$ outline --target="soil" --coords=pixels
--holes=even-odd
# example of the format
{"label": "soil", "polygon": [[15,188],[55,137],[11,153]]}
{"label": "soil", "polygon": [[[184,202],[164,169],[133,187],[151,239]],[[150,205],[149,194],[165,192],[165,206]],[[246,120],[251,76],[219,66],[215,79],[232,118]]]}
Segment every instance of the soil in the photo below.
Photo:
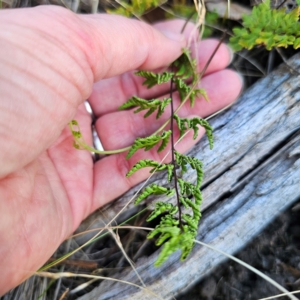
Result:
{"label": "soil", "polygon": [[[267,228],[241,251],[235,255],[238,258],[254,267],[273,279],[288,290],[293,291],[300,290],[300,200],[274,220]],[[199,282],[192,288],[177,298],[177,300],[189,299],[214,300],[252,300],[277,295],[281,293],[275,287],[244,267],[232,261],[228,261],[218,266],[209,276]],[[286,296],[279,299],[290,299]]]}

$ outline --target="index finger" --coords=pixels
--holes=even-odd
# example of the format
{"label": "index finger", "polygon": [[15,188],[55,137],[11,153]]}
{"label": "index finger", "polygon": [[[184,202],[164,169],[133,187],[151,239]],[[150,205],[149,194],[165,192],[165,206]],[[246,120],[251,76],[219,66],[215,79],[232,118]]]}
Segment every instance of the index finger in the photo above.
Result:
{"label": "index finger", "polygon": [[165,31],[164,33],[145,23],[115,15],[80,15],[80,17],[87,27],[89,34],[90,41],[85,45],[93,48],[85,50],[94,74],[94,81],[101,79],[110,77],[121,74],[125,72],[137,69],[143,69],[152,70],[170,63],[180,56],[182,48],[186,46],[186,41],[184,36],[178,32]]}

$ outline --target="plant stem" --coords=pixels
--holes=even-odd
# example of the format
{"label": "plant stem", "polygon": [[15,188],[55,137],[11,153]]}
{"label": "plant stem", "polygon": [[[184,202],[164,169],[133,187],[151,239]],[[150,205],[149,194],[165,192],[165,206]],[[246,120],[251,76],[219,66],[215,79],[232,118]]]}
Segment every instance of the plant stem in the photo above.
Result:
{"label": "plant stem", "polygon": [[[172,163],[174,167],[173,169],[174,181],[174,185],[176,193],[177,202],[178,210],[179,226],[182,232],[183,230],[183,229],[181,217],[181,208],[179,198],[178,183],[176,169],[175,154],[175,150],[174,143],[175,145],[174,138],[174,112],[173,93],[173,82],[174,84],[173,77],[171,78],[170,87],[170,92],[171,104],[170,102],[171,108],[170,126],[171,132],[171,151]],[[172,63],[171,70],[172,68],[172,74],[174,71],[174,67]]]}
{"label": "plant stem", "polygon": [[[173,114],[170,118],[167,119],[163,125],[151,135],[155,135],[162,131],[169,123],[170,122],[172,123],[173,119],[173,115],[175,114],[179,111],[184,104],[188,101],[191,94],[197,86],[199,82],[195,82],[192,87],[190,91],[186,96],[185,98],[176,109],[174,112],[174,108],[172,108],[173,104],[173,100],[172,98],[171,105],[171,109],[173,110]],[[84,148],[85,149],[91,152],[104,155],[116,154],[124,152],[130,150],[131,146],[125,147],[120,149],[112,150],[107,150],[101,151],[89,146],[88,147],[86,143],[83,143],[78,140],[77,139],[78,144]],[[213,58],[224,40],[227,33],[226,31],[225,31],[218,44],[214,50],[208,61],[205,65],[203,69],[198,76],[199,80],[202,78]],[[171,80],[171,86],[170,95],[172,95],[173,91],[173,80]],[[70,127],[72,131],[72,126],[70,123]],[[173,68],[173,65],[170,67]]]}

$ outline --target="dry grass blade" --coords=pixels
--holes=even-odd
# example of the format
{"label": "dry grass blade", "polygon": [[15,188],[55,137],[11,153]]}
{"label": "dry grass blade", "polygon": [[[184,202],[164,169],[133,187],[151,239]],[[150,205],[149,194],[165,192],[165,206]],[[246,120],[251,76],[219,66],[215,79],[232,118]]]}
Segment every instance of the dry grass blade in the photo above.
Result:
{"label": "dry grass blade", "polygon": [[82,284],[78,285],[75,289],[71,290],[69,294],[74,294],[81,291],[85,289],[90,285],[99,279],[91,279],[91,280]]}
{"label": "dry grass blade", "polygon": [[[204,30],[205,20],[206,10],[204,2],[204,0],[199,0],[199,2],[196,1],[198,0],[194,0],[194,3],[198,18],[196,22],[195,27],[193,31],[197,31],[196,30],[200,29],[200,34],[199,36],[201,40]],[[192,41],[191,38],[192,37],[194,36],[194,32],[192,32],[192,33],[188,41],[188,49],[190,46]]]}
{"label": "dry grass blade", "polygon": [[68,287],[64,293],[63,293],[59,299],[59,300],[63,300],[67,295],[69,291]]}
{"label": "dry grass blade", "polygon": [[198,244],[206,247],[220,253],[225,256],[231,259],[232,260],[236,261],[236,262],[250,270],[259,276],[264,279],[277,288],[281,291],[286,294],[286,296],[293,300],[297,300],[299,299],[292,295],[291,294],[291,293],[272,279],[253,267],[249,265],[237,258],[211,246],[202,242],[195,240],[194,242]]}
{"label": "dry grass blade", "polygon": [[163,300],[161,297],[154,293],[150,290],[133,283],[113,278],[109,277],[100,276],[85,274],[77,274],[69,272],[61,272],[57,273],[45,272],[36,272],[35,275],[37,276],[50,278],[55,279],[57,279],[69,277],[79,277],[92,279],[101,280],[107,280],[114,281],[122,283],[136,287],[152,295],[158,299],[162,299]]}
{"label": "dry grass blade", "polygon": [[300,290],[296,291],[290,292],[287,293],[279,294],[269,297],[265,298],[261,298],[257,300],[270,300],[276,298],[287,296],[293,294],[295,294],[300,293]]}
{"label": "dry grass blade", "polygon": [[124,256],[132,268],[139,279],[144,288],[146,286],[144,282],[136,269],[133,263],[125,251],[120,239],[119,235],[110,229],[109,230],[109,231],[114,238],[116,243],[122,252]]}

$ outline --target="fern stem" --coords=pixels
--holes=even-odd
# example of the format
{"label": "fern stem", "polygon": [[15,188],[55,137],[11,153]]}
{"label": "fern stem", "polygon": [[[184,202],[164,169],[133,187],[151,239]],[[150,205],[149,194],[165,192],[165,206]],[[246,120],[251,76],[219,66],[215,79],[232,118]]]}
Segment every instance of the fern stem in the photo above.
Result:
{"label": "fern stem", "polygon": [[[182,218],[181,214],[182,215],[179,197],[178,184],[176,169],[175,154],[175,148],[174,143],[175,145],[174,138],[174,110],[173,91],[173,82],[174,84],[173,77],[172,78],[170,82],[170,92],[171,104],[170,102],[171,110],[171,118],[170,122],[171,136],[171,151],[172,163],[174,167],[173,169],[174,179],[174,186],[176,194],[178,210],[179,226],[182,232],[183,232]],[[173,73],[174,72],[174,68],[173,63],[171,67]]]}
{"label": "fern stem", "polygon": [[223,42],[224,41],[227,34],[227,31],[225,30],[218,44],[211,55],[209,59],[206,63],[203,69],[200,73],[200,78],[202,78],[202,77],[205,73],[212,60],[216,54],[216,53]]}

